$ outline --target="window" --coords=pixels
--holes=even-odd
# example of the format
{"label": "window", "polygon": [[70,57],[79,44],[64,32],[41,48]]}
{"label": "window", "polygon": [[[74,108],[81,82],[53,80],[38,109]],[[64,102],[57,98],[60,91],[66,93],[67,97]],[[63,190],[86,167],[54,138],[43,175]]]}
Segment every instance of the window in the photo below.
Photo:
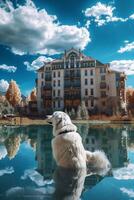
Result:
{"label": "window", "polygon": [[60,96],[60,90],[58,90],[58,96]]}
{"label": "window", "polygon": [[85,79],[85,85],[89,84],[88,83],[88,79]]}
{"label": "window", "polygon": [[41,77],[43,80],[44,76],[44,73],[41,73]]}
{"label": "window", "polygon": [[91,89],[90,92],[91,95],[94,95],[94,89]]}
{"label": "window", "polygon": [[58,86],[60,86],[60,80],[58,80]]}
{"label": "window", "polygon": [[44,84],[43,80],[42,82],[41,80],[41,86],[45,85]]}
{"label": "window", "polygon": [[91,69],[90,74],[92,77],[93,73],[93,70]]}
{"label": "window", "polygon": [[105,81],[105,75],[102,75],[101,77],[101,81]]}
{"label": "window", "polygon": [[56,81],[54,79],[53,84],[54,88],[56,85]]}
{"label": "window", "polygon": [[106,97],[106,91],[101,91],[101,97]]}
{"label": "window", "polygon": [[90,143],[89,142],[89,139],[87,137],[86,139],[86,144]]}
{"label": "window", "polygon": [[87,70],[85,70],[85,76],[87,76]]}
{"label": "window", "polygon": [[91,107],[94,107],[94,101],[95,100],[91,99]]}
{"label": "window", "polygon": [[54,70],[53,75],[53,77],[56,77],[56,72]]}
{"label": "window", "polygon": [[102,103],[102,106],[106,107],[104,106],[106,106],[106,102],[104,100]]}
{"label": "window", "polygon": [[60,100],[58,100],[58,108],[60,108]]}
{"label": "window", "polygon": [[88,100],[85,101],[85,106],[88,107]]}
{"label": "window", "polygon": [[85,94],[87,97],[88,93],[88,89],[85,89]]}
{"label": "window", "polygon": [[100,73],[106,73],[106,68],[102,67],[100,69]]}
{"label": "window", "polygon": [[92,144],[95,144],[95,139],[93,137],[91,140]]}
{"label": "window", "polygon": [[90,84],[93,85],[93,79],[91,77],[90,82]]}
{"label": "window", "polygon": [[53,107],[55,108],[56,107],[55,104],[55,100],[53,103]]}
{"label": "window", "polygon": [[53,90],[53,96],[55,96],[55,90]]}
{"label": "window", "polygon": [[60,71],[58,71],[58,77],[60,77]]}

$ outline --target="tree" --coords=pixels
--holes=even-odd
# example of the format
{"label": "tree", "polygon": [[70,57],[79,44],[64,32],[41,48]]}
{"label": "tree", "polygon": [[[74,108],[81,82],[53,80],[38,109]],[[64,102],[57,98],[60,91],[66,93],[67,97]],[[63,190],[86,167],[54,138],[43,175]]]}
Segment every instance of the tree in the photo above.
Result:
{"label": "tree", "polygon": [[86,108],[85,103],[83,100],[80,106],[79,104],[76,115],[77,120],[78,119],[88,119],[89,117],[87,107]]}
{"label": "tree", "polygon": [[9,85],[8,89],[5,96],[6,96],[6,98],[10,104],[14,107],[15,107],[20,104],[21,100],[21,93],[18,85],[17,85],[16,81],[12,80],[11,81]]}
{"label": "tree", "polygon": [[127,107],[128,113],[134,114],[134,89],[132,88],[128,88],[126,91],[126,97]]}
{"label": "tree", "polygon": [[35,88],[31,91],[30,96],[30,101],[36,101],[37,99],[36,88]]}
{"label": "tree", "polygon": [[82,119],[88,119],[89,118],[88,111],[85,105],[85,103],[86,102],[82,101],[81,106],[81,115]]}

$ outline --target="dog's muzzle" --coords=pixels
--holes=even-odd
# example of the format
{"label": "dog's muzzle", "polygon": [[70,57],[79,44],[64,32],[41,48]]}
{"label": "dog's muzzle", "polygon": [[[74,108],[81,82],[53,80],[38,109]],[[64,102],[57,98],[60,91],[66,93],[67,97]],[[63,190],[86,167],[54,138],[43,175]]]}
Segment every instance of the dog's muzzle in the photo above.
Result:
{"label": "dog's muzzle", "polygon": [[46,119],[47,123],[48,123],[52,125],[52,115],[47,115],[46,118],[47,116],[47,121]]}

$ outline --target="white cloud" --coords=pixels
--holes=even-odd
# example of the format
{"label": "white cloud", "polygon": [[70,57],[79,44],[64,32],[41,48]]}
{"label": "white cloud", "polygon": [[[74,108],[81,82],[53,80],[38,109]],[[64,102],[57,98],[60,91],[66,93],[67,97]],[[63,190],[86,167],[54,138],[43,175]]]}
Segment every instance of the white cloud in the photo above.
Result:
{"label": "white cloud", "polygon": [[2,92],[6,92],[9,86],[9,85],[8,81],[7,81],[3,79],[1,79],[0,82],[0,91]]}
{"label": "white cloud", "polygon": [[5,70],[9,72],[15,72],[17,68],[14,66],[10,66],[3,64],[1,65],[0,66],[0,70]]}
{"label": "white cloud", "polygon": [[125,72],[126,75],[130,75],[134,74],[134,60],[114,60],[116,61],[112,61],[110,64],[111,69],[112,69],[119,72]]}
{"label": "white cloud", "polygon": [[86,28],[89,28],[91,23],[90,20],[87,20],[86,24],[85,25]]}
{"label": "white cloud", "polygon": [[122,180],[127,180],[134,179],[134,164],[129,164],[127,165],[129,166],[125,167],[119,169],[113,170],[113,175],[115,179]]}
{"label": "white cloud", "polygon": [[0,160],[6,157],[7,153],[7,151],[5,147],[6,146],[1,144],[0,147]]}
{"label": "white cloud", "polygon": [[133,20],[134,18],[134,14],[133,14],[128,17]]}
{"label": "white cloud", "polygon": [[97,2],[99,3],[95,3],[97,4],[91,7],[92,8],[87,8],[85,12],[85,16],[89,17],[92,16],[99,19],[100,18],[103,16],[101,15],[110,16],[112,17],[113,15],[113,10],[115,10],[115,7],[109,6],[105,5],[107,4],[102,4],[101,2]]}
{"label": "white cloud", "polygon": [[47,185],[52,184],[53,181],[51,180],[44,180],[43,176],[41,176],[38,172],[33,169],[29,169],[25,170],[23,177],[22,175],[21,177],[22,180],[24,180],[28,178],[29,178],[39,186],[43,186]]}
{"label": "white cloud", "polygon": [[53,60],[51,57],[41,56],[39,57],[30,64],[29,62],[25,61],[24,64],[25,65],[27,66],[27,70],[30,71],[34,71],[38,69],[42,66],[45,64],[43,63],[50,62]]}
{"label": "white cloud", "polygon": [[134,198],[134,190],[132,189],[128,189],[124,187],[120,188],[121,191],[126,194],[131,198]]}
{"label": "white cloud", "polygon": [[33,54],[38,54],[36,53],[45,54],[50,54],[61,53],[65,48],[67,49],[73,47],[77,48],[84,49],[90,40],[90,34],[88,30],[84,27],[78,27],[75,25],[63,25],[59,23],[55,15],[49,15],[45,9],[38,9],[35,5],[31,0],[27,0],[24,6],[18,4],[15,9],[9,0],[10,6],[6,4],[0,8],[0,43],[7,46],[11,48],[12,52],[19,55],[28,54],[26,53]]}
{"label": "white cloud", "polygon": [[130,51],[134,50],[134,42],[125,42],[125,46],[120,48],[118,51],[118,53],[130,52]]}
{"label": "white cloud", "polygon": [[118,17],[114,16],[114,13],[113,13],[115,9],[115,7],[110,6],[112,5],[107,5],[100,2],[97,3],[93,6],[89,8],[86,9],[85,12],[84,11],[86,17],[93,18],[95,22],[96,22],[98,26],[101,26],[106,24],[110,22],[116,22],[121,21],[119,22],[124,22],[128,20],[128,18],[123,19],[123,18]]}
{"label": "white cloud", "polygon": [[[11,199],[18,199],[17,197],[21,196],[23,200],[24,199],[26,198],[23,198],[27,196],[29,200],[30,199],[34,199],[36,200],[36,199],[40,200],[38,199],[42,200],[50,198],[48,197],[49,195],[54,193],[55,189],[53,186],[42,187],[36,188],[21,187],[17,186],[19,187],[13,187],[7,190],[6,192],[6,196],[10,198],[11,196]],[[48,196],[45,196],[46,195]]]}
{"label": "white cloud", "polygon": [[14,173],[14,171],[13,167],[8,167],[4,169],[1,169],[0,172],[0,176],[2,176],[6,174],[10,174]]}

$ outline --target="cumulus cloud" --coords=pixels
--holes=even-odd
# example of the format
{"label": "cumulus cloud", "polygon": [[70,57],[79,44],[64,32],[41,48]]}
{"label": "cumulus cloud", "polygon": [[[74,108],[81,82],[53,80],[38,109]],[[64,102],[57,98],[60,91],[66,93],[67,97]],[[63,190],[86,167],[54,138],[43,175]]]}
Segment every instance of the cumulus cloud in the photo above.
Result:
{"label": "cumulus cloud", "polygon": [[134,190],[132,189],[128,189],[124,187],[120,188],[120,189],[123,193],[128,195],[130,198],[134,198]]}
{"label": "cumulus cloud", "polygon": [[44,180],[43,176],[41,176],[38,172],[33,169],[28,169],[26,170],[25,171],[23,176],[21,176],[22,181],[23,180],[24,180],[28,178],[30,178],[35,184],[39,186],[43,186],[47,185],[52,184],[53,181],[51,180]]}
{"label": "cumulus cloud", "polygon": [[133,14],[128,17],[133,20],[134,18],[134,14]]}
{"label": "cumulus cloud", "polygon": [[3,65],[0,65],[0,70],[4,70],[10,72],[15,72],[17,68],[14,66],[9,66],[5,64],[1,64]]}
{"label": "cumulus cloud", "polygon": [[7,46],[11,49],[13,53],[20,55],[28,54],[53,54],[60,53],[66,48],[70,48],[72,47],[84,49],[90,40],[90,34],[88,30],[84,27],[78,27],[75,25],[63,25],[59,23],[57,17],[54,15],[49,15],[45,9],[38,9],[35,5],[31,0],[27,0],[25,5],[19,5],[17,4],[16,8],[10,3],[8,6],[7,3],[0,7],[0,43]]}
{"label": "cumulus cloud", "polygon": [[114,60],[116,61],[112,61],[110,64],[111,69],[112,69],[119,72],[125,72],[126,75],[130,75],[134,74],[134,60]]}
{"label": "cumulus cloud", "polygon": [[1,169],[0,172],[0,176],[2,176],[6,174],[10,174],[14,173],[14,171],[13,167],[8,167],[4,169]]}
{"label": "cumulus cloud", "polygon": [[89,8],[86,9],[84,13],[86,17],[88,17],[92,19],[96,22],[98,26],[101,26],[106,24],[110,22],[116,22],[121,21],[119,22],[124,22],[128,20],[128,18],[125,18],[125,19],[115,16],[113,12],[114,12],[115,8],[115,7],[110,6],[112,5],[107,5],[100,2],[97,3],[93,6]]}
{"label": "cumulus cloud", "polygon": [[124,47],[120,47],[120,50],[119,48],[118,53],[130,52],[130,51],[134,50],[134,42],[127,42],[129,41],[125,42],[127,41],[123,42],[125,43],[125,46]]}
{"label": "cumulus cloud", "polygon": [[125,167],[115,170],[113,170],[113,175],[115,179],[122,180],[127,180],[134,179],[134,164],[129,164],[127,165],[129,166]]}
{"label": "cumulus cloud", "polygon": [[8,81],[7,81],[3,79],[1,79],[0,82],[0,91],[2,92],[6,92],[9,86],[9,85]]}
{"label": "cumulus cloud", "polygon": [[36,200],[40,200],[38,199],[42,200],[47,199],[51,199],[51,195],[54,191],[55,190],[53,186],[46,187],[36,188],[21,187],[17,186],[19,187],[13,187],[6,191],[6,195],[10,200],[10,198],[13,199],[19,199],[17,198],[21,196],[22,199],[25,199],[26,195],[27,196],[29,200],[35,199]]}
{"label": "cumulus cloud", "polygon": [[30,63],[27,61],[23,62],[25,63],[23,64],[27,66],[27,70],[30,71],[35,71],[40,68],[40,67],[44,65],[44,63],[51,62],[53,59],[51,57],[41,56],[39,57],[31,63]]}

